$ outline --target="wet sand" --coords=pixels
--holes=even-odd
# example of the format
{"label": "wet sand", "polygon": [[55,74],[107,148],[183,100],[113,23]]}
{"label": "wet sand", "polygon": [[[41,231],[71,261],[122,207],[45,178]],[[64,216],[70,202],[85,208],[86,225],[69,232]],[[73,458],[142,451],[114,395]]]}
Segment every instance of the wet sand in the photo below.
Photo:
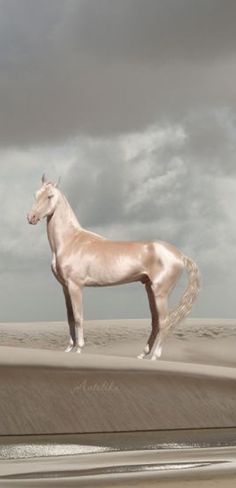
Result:
{"label": "wet sand", "polygon": [[[124,450],[83,453],[71,455],[66,452],[57,456],[47,456],[23,459],[17,459],[13,461],[0,461],[0,486],[10,486],[14,487],[23,486],[47,486],[60,486],[69,487],[73,486],[92,487],[101,486],[105,487],[114,486],[120,487],[141,486],[147,487],[160,486],[172,486],[176,487],[187,486],[203,486],[208,488],[212,486],[222,486],[231,487],[235,486],[236,472],[236,446],[220,447],[173,447],[157,449],[152,444],[153,450],[146,445],[146,449],[122,451]],[[189,437],[189,433],[185,432],[185,436]],[[212,433],[208,432],[209,439]],[[153,433],[155,437],[159,433]]]}
{"label": "wet sand", "polygon": [[41,459],[31,461],[26,467],[24,462],[12,464],[11,475],[5,464],[0,480],[1,487],[1,478],[6,483],[15,483],[15,486],[24,486],[23,482],[33,486],[40,479],[47,486],[63,486],[66,477],[67,482],[66,486],[90,486],[125,486],[134,486],[134,482],[140,486],[152,486],[155,481],[164,486],[171,481],[176,486],[181,482],[215,480],[228,481],[232,482],[236,473],[235,448],[195,449],[176,451],[167,450],[163,451],[129,451],[125,455],[121,452],[111,452],[104,454],[72,456],[67,455],[66,462],[62,457],[47,458],[43,463]]}
{"label": "wet sand", "polygon": [[137,486],[152,487],[158,482],[158,486],[172,486],[176,487],[187,486],[201,486],[208,488],[212,486],[223,486],[230,487],[235,486],[236,464],[235,429],[208,429],[193,431],[189,430],[154,432],[106,434],[96,434],[57,436],[9,437],[2,438],[0,449],[0,486],[50,486],[101,486],[108,487],[112,485],[119,487]]}

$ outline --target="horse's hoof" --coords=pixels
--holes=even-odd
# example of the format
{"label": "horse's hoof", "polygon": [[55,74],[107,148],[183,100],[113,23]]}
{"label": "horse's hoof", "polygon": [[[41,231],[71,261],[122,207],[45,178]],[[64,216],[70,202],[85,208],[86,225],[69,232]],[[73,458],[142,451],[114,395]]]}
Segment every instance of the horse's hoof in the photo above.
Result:
{"label": "horse's hoof", "polygon": [[142,353],[138,355],[137,358],[140,359],[144,359],[145,355],[145,353]]}
{"label": "horse's hoof", "polygon": [[154,354],[150,359],[150,360],[155,361],[157,358],[156,354],[155,356]]}
{"label": "horse's hoof", "polygon": [[67,347],[65,347],[67,348],[63,351],[67,353],[72,351],[74,346],[70,345]]}
{"label": "horse's hoof", "polygon": [[78,354],[80,354],[82,351],[82,349],[80,348],[76,348],[74,352]]}

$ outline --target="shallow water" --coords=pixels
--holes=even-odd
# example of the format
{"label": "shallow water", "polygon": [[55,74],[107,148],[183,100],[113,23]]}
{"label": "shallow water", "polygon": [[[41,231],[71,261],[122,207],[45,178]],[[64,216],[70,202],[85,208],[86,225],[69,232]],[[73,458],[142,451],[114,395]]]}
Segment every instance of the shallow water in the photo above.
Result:
{"label": "shallow water", "polygon": [[115,452],[165,450],[174,450],[200,448],[211,448],[236,447],[236,427],[234,428],[204,429],[157,431],[149,431],[117,433],[87,434],[77,434],[21,436],[1,436],[0,451],[0,461],[11,459],[21,459],[41,457],[75,455],[92,453]]}

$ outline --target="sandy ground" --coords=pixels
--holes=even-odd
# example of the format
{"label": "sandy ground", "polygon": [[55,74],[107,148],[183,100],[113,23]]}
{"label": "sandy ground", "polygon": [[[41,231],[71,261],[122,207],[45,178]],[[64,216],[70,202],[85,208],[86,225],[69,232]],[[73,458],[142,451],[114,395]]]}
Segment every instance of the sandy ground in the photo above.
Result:
{"label": "sandy ground", "polygon": [[[141,361],[134,358],[142,349],[149,331],[149,322],[144,320],[92,321],[85,324],[86,347],[82,356],[62,353],[67,341],[67,327],[65,323],[0,324],[1,355],[0,360],[1,415],[0,430],[4,437],[0,437],[0,486],[61,486],[146,487],[162,486],[175,488],[185,486],[210,488],[214,486],[236,487],[236,404],[236,321],[192,319],[177,328],[166,342],[161,362]],[[101,426],[103,431],[118,431],[112,434],[82,434],[69,442],[68,436],[76,432],[96,432]],[[111,391],[98,390],[104,380],[113,385]],[[127,430],[122,441],[118,430]],[[152,439],[147,437],[147,430],[152,430]],[[140,425],[144,433],[130,432],[139,430]]]}
{"label": "sandy ground", "polygon": [[[209,364],[236,367],[236,320],[214,319],[189,319],[174,329],[167,339],[163,349],[161,360]],[[136,357],[143,349],[150,331],[150,321],[137,319],[127,320],[109,320],[85,321],[84,327],[85,343],[83,354],[97,354],[127,357]],[[12,346],[56,350],[62,350],[66,347],[68,339],[68,325],[64,322],[35,322],[31,323],[0,323],[0,346]]]}

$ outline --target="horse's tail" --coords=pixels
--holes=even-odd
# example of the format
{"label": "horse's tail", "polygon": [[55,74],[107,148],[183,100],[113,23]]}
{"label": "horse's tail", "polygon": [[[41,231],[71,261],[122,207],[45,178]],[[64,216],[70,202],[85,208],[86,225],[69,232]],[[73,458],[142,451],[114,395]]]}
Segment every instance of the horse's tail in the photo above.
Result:
{"label": "horse's tail", "polygon": [[183,263],[188,273],[188,284],[183,294],[177,307],[169,313],[168,320],[168,329],[171,328],[185,318],[191,310],[193,304],[197,296],[200,289],[200,275],[198,267],[194,261],[187,256],[183,256]]}

